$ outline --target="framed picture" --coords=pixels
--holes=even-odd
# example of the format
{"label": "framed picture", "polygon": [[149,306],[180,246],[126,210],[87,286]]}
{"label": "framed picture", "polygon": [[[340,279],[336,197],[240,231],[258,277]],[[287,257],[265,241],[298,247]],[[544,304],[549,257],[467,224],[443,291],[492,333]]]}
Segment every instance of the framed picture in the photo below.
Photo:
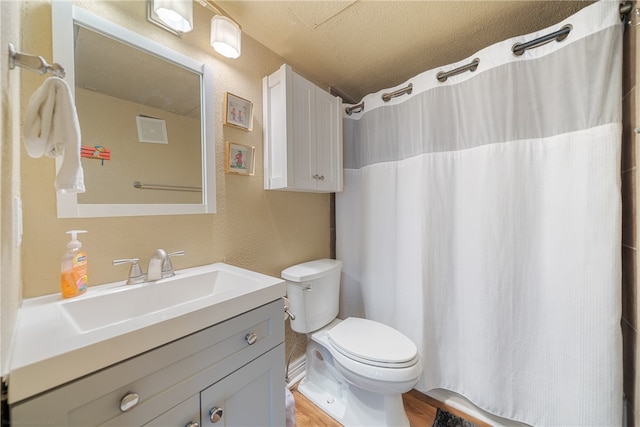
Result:
{"label": "framed picture", "polygon": [[228,92],[225,93],[224,114],[223,124],[235,127],[248,131],[252,131],[253,114],[252,110],[253,106],[252,102],[239,97]]}
{"label": "framed picture", "polygon": [[253,175],[255,162],[254,161],[255,147],[231,142],[227,141],[225,144],[225,173],[248,175]]}

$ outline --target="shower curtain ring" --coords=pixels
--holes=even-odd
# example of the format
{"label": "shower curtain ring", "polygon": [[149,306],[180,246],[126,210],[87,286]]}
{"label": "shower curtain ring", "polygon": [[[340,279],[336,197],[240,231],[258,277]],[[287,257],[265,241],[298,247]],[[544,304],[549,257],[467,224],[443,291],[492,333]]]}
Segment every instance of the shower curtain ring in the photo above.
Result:
{"label": "shower curtain ring", "polygon": [[631,26],[639,26],[640,24],[640,10],[639,8],[635,8],[629,15],[627,23]]}

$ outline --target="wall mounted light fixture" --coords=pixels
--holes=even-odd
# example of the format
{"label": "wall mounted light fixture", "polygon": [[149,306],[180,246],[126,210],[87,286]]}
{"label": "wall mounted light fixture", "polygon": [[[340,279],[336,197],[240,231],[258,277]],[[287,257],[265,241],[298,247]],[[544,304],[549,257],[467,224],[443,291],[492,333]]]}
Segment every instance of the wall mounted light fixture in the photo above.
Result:
{"label": "wall mounted light fixture", "polygon": [[221,8],[211,0],[195,0],[206,8],[214,12],[215,16],[211,19],[211,28],[210,41],[212,48],[225,57],[235,59],[241,55],[241,36],[242,34],[240,25]]}
{"label": "wall mounted light fixture", "polygon": [[210,39],[211,45],[217,52],[226,57],[234,59],[239,57],[241,53],[241,31],[239,25],[229,18],[221,15],[215,15],[211,21],[211,32]]}
{"label": "wall mounted light fixture", "polygon": [[[211,21],[210,36],[210,43],[213,49],[225,57],[235,59],[241,55],[241,39],[242,34],[240,25],[215,3],[211,0],[195,0],[203,6],[215,13]],[[193,0],[148,0],[147,17],[149,21],[178,36],[193,29]]]}
{"label": "wall mounted light fixture", "polygon": [[184,33],[191,31],[193,28],[193,4],[192,0],[148,0],[148,8],[147,19],[151,22],[162,27],[167,30],[179,36]]}

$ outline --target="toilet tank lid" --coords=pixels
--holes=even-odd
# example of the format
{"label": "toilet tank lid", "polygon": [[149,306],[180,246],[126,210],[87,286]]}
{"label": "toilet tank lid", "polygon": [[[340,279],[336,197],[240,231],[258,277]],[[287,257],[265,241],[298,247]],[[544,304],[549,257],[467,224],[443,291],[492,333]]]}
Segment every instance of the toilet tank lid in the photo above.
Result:
{"label": "toilet tank lid", "polygon": [[320,259],[299,264],[289,267],[282,271],[281,276],[284,279],[295,282],[300,282],[314,280],[332,273],[337,270],[339,271],[342,265],[342,261],[331,259]]}

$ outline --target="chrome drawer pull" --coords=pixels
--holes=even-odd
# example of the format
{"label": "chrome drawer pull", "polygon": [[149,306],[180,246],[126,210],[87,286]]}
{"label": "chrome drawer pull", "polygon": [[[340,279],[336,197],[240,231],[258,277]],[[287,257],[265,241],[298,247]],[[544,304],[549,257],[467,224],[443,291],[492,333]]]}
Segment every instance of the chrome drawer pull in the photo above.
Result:
{"label": "chrome drawer pull", "polygon": [[223,412],[222,408],[217,407],[213,407],[209,412],[210,417],[210,421],[213,423],[217,423],[222,417],[223,416]]}
{"label": "chrome drawer pull", "polygon": [[245,337],[246,342],[250,345],[253,345],[257,340],[258,339],[257,334],[253,333],[248,333]]}
{"label": "chrome drawer pull", "polygon": [[194,422],[190,422],[184,427],[200,427],[199,424],[200,423]]}
{"label": "chrome drawer pull", "polygon": [[137,393],[129,392],[126,395],[121,398],[120,404],[120,408],[121,412],[126,412],[134,408],[139,402],[139,396]]}

